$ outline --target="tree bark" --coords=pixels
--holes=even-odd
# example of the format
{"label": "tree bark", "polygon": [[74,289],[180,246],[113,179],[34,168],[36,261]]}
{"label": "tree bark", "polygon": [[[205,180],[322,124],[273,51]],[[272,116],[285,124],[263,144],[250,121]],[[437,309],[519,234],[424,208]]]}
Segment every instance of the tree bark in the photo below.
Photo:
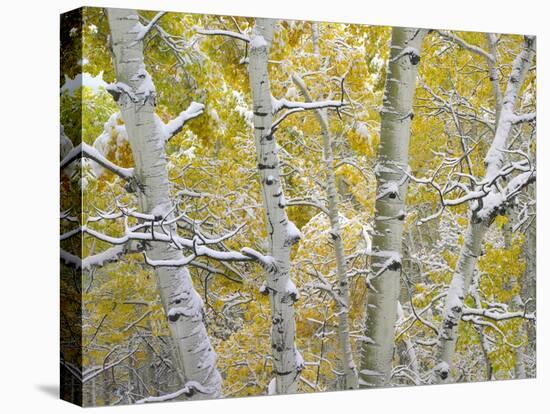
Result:
{"label": "tree bark", "polygon": [[[328,204],[328,214],[331,226],[330,236],[333,240],[338,282],[337,291],[339,298],[337,305],[338,319],[338,335],[344,379],[344,389],[358,389],[358,378],[357,369],[353,357],[349,328],[349,287],[345,254],[340,224],[338,204],[339,204],[334,167],[334,159],[332,145],[332,140],[325,111],[317,109],[315,114],[320,126],[323,139],[323,159],[326,171],[326,189]],[[305,97],[306,102],[313,102],[304,81],[297,75],[293,75],[293,80]]]}
{"label": "tree bark", "polygon": [[[143,41],[137,38],[142,27],[136,10],[116,9],[108,9],[107,13],[111,34],[111,44],[116,73],[117,83],[121,92],[118,96],[114,95],[121,112],[128,135],[135,165],[135,172],[139,185],[139,201],[142,212],[165,217],[173,209],[166,163],[165,142],[165,134],[162,124],[155,113],[155,89],[151,78],[145,69],[143,51]],[[179,361],[185,382],[192,383],[196,398],[211,397],[219,397],[221,393],[221,378],[216,368],[216,355],[209,340],[203,318],[204,314],[202,300],[193,286],[189,271],[186,267],[157,267],[155,272],[162,304],[168,319],[172,337],[178,349]],[[147,257],[154,260],[176,260],[183,259],[182,252],[160,242],[150,242],[146,247]]]}
{"label": "tree bark", "polygon": [[371,288],[368,293],[366,312],[366,339],[363,343],[360,382],[361,387],[385,386],[389,384],[394,350],[394,333],[400,284],[402,237],[405,214],[404,210],[407,192],[408,155],[413,103],[421,45],[425,32],[419,29],[407,28],[392,28],[391,50],[381,114],[381,123],[380,146],[376,170],[377,184],[377,194],[375,206],[375,222],[373,239]]}
{"label": "tree bark", "polygon": [[[458,325],[461,320],[465,297],[469,290],[473,274],[481,249],[484,238],[494,217],[478,217],[478,209],[471,212],[468,227],[465,234],[464,241],[452,280],[447,293],[445,304],[443,321],[438,340],[437,357],[437,362],[433,370],[433,382],[445,382],[450,380],[452,363],[456,348]],[[490,182],[494,180],[504,161],[504,156],[512,126],[516,101],[534,54],[534,39],[526,36],[522,50],[516,58],[512,66],[512,70],[503,99],[502,105],[494,137],[485,159],[486,170],[483,182]]]}
{"label": "tree bark", "polygon": [[258,168],[266,220],[269,248],[269,255],[263,263],[267,275],[266,291],[269,295],[272,315],[271,342],[275,380],[275,388],[272,383],[269,390],[278,394],[293,393],[297,392],[297,382],[303,366],[303,360],[295,345],[295,333],[294,302],[297,298],[297,292],[294,284],[290,278],[290,253],[292,245],[299,241],[300,235],[295,225],[288,219],[285,209],[286,204],[283,192],[276,141],[272,132],[272,118],[273,110],[268,69],[268,57],[274,30],[275,20],[257,18],[249,46],[249,76],[253,105],[253,119]]}

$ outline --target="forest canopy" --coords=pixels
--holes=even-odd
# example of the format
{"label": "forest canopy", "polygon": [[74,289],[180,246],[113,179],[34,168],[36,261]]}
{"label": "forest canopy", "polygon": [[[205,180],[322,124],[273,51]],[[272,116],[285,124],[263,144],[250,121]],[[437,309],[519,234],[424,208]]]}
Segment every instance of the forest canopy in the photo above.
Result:
{"label": "forest canopy", "polygon": [[536,40],[530,36],[131,10],[82,8],[61,17],[60,131],[61,241],[61,390],[64,399],[89,406],[258,395],[535,377],[536,368],[535,332],[536,160]]}

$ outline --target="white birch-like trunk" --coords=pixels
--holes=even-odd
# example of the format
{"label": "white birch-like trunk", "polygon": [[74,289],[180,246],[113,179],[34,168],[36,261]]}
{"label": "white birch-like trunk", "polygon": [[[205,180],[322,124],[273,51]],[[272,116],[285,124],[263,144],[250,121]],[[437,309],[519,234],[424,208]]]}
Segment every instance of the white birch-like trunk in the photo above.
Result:
{"label": "white birch-like trunk", "polygon": [[[142,27],[136,10],[116,9],[108,9],[107,13],[111,34],[111,43],[118,85],[121,92],[116,98],[127,131],[135,165],[135,172],[139,185],[139,202],[143,212],[157,216],[166,216],[171,210],[173,205],[170,193],[170,184],[167,171],[165,147],[165,135],[162,124],[155,114],[155,92],[153,82],[144,65],[143,42],[136,37]],[[186,267],[157,267],[155,271],[161,299],[170,327],[173,340],[177,348],[184,379],[196,391],[195,398],[219,397],[221,393],[221,378],[216,368],[216,355],[209,340],[203,318],[204,314],[202,300],[193,287],[189,271]],[[167,243],[152,242],[147,244],[146,251],[148,258],[155,260],[178,260],[183,259],[182,251],[171,248]]]}
{"label": "white birch-like trunk", "polygon": [[499,75],[498,71],[496,67],[497,55],[497,49],[496,44],[497,42],[495,34],[491,33],[487,33],[486,35],[489,48],[489,52],[493,59],[488,61],[489,71],[489,78],[491,82],[493,95],[495,102],[495,122],[498,122],[502,106],[502,96],[499,83]]}
{"label": "white birch-like trunk", "polygon": [[375,222],[373,238],[371,288],[368,293],[366,313],[366,339],[363,343],[360,376],[360,387],[388,386],[390,379],[394,349],[394,334],[400,283],[402,238],[407,188],[408,155],[413,103],[421,45],[425,32],[419,29],[395,27],[392,31],[391,50],[381,114],[381,128],[379,154],[376,170],[377,182],[377,194],[375,208]]}
{"label": "white birch-like trunk", "polygon": [[289,221],[285,209],[286,204],[283,192],[276,141],[272,132],[272,115],[273,111],[268,69],[268,59],[270,46],[273,36],[275,20],[257,18],[249,46],[249,77],[252,94],[254,134],[257,156],[257,163],[265,213],[269,246],[269,263],[264,263],[267,279],[266,288],[269,295],[272,315],[271,342],[275,380],[275,393],[280,394],[293,393],[297,392],[297,382],[303,366],[303,360],[295,345],[295,332],[294,303],[297,298],[297,292],[294,284],[290,278],[290,253],[292,245],[299,241],[300,235],[294,224]]}
{"label": "white birch-like trunk", "polygon": [[[326,190],[328,202],[328,213],[331,226],[330,233],[334,246],[337,276],[338,280],[337,291],[339,298],[337,305],[338,319],[338,335],[344,379],[344,389],[358,389],[358,378],[357,369],[353,357],[349,328],[349,287],[345,254],[339,217],[338,198],[334,168],[334,159],[332,147],[332,141],[325,112],[318,109],[315,114],[320,126],[323,139],[323,155],[326,172]],[[293,76],[294,83],[298,86],[305,98],[306,102],[312,102],[312,99],[302,79],[296,75]]]}
{"label": "white birch-like trunk", "polygon": [[[420,369],[419,363],[417,355],[413,341],[407,336],[403,334],[403,338],[400,344],[402,349],[400,349],[402,365],[405,365],[416,375],[415,380],[418,380]],[[401,302],[397,301],[397,315],[398,321],[404,319],[404,314]],[[418,382],[415,384],[418,385]]]}
{"label": "white birch-like trunk", "polygon": [[[453,358],[455,354],[458,330],[458,325],[462,317],[465,296],[469,291],[473,273],[480,253],[484,237],[494,217],[479,217],[476,209],[471,214],[464,241],[452,280],[447,292],[442,325],[439,333],[437,353],[437,362],[433,370],[432,382],[446,382],[450,380]],[[501,108],[493,141],[485,159],[486,167],[484,182],[491,182],[497,175],[504,161],[504,156],[513,122],[515,105],[520,90],[534,55],[534,38],[526,37],[522,50],[516,58],[512,66],[512,70],[503,99]]]}

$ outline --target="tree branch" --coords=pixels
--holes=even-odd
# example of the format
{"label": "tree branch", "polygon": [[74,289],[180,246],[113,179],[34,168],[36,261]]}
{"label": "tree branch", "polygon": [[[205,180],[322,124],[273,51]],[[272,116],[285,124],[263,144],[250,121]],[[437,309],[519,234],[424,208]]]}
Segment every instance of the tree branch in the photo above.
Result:
{"label": "tree branch", "polygon": [[195,30],[198,34],[210,36],[224,36],[229,37],[249,43],[250,42],[250,38],[244,34],[239,33],[231,31],[223,30],[214,30],[195,28]]}
{"label": "tree branch", "polygon": [[137,35],[136,37],[136,41],[142,41],[158,22],[167,12],[162,11],[158,13],[157,13],[146,26],[142,26],[142,27],[140,31]]}
{"label": "tree branch", "polygon": [[71,163],[84,157],[92,160],[104,168],[107,169],[126,181],[131,181],[134,177],[134,168],[124,168],[117,165],[110,161],[106,158],[94,148],[83,142],[70,151],[61,162],[60,169],[62,170],[71,164]]}
{"label": "tree branch", "polygon": [[442,30],[435,30],[438,34],[447,39],[452,41],[465,49],[485,58],[488,62],[495,62],[495,57],[480,47],[475,45],[470,44],[463,39],[448,31]]}
{"label": "tree branch", "polygon": [[175,118],[166,124],[165,125],[165,137],[166,143],[174,136],[180,132],[188,120],[195,118],[201,115],[204,111],[204,104],[192,102],[187,109],[183,111]]}

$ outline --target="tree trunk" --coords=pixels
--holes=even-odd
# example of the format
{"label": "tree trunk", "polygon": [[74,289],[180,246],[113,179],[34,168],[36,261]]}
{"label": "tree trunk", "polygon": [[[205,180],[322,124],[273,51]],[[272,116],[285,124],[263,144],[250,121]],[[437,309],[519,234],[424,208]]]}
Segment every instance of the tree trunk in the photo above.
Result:
{"label": "tree trunk", "polygon": [[375,224],[373,240],[372,265],[373,274],[370,280],[366,311],[366,339],[363,343],[360,377],[360,387],[386,386],[390,379],[394,349],[394,332],[400,283],[402,236],[405,214],[404,210],[407,192],[407,177],[409,144],[413,101],[422,40],[425,34],[423,30],[408,28],[393,28],[390,58],[381,113],[381,123],[380,146],[376,170],[377,182],[377,194],[375,208]]}
{"label": "tree trunk", "polygon": [[[415,345],[411,339],[407,335],[403,335],[403,339],[398,343],[398,348],[400,355],[401,364],[406,366],[411,372],[415,374],[414,380],[416,381],[414,385],[419,385],[420,368],[418,359],[417,354],[415,349]],[[397,315],[398,321],[404,318],[404,314],[401,302],[398,301],[397,306]]]}
{"label": "tree trunk", "polygon": [[[107,13],[111,32],[111,43],[118,85],[122,93],[115,97],[124,121],[133,155],[136,177],[139,183],[139,200],[141,209],[145,213],[163,217],[169,214],[173,207],[167,170],[165,147],[165,137],[162,124],[155,114],[155,89],[151,78],[145,69],[143,51],[143,42],[137,37],[141,27],[136,10],[116,9],[108,9]],[[221,392],[221,378],[216,368],[216,355],[209,340],[203,318],[203,304],[201,298],[194,289],[188,268],[182,267],[156,267],[155,272],[162,303],[167,316],[173,339],[177,347],[184,380],[192,385],[197,397],[219,397]],[[182,251],[172,248],[166,243],[152,242],[147,244],[146,253],[149,258],[155,260],[176,260],[183,259]]]}
{"label": "tree trunk", "polygon": [[[433,382],[439,382],[449,381],[452,362],[456,347],[458,327],[462,314],[465,296],[469,291],[473,273],[480,253],[484,237],[494,217],[478,217],[479,208],[471,212],[468,227],[466,231],[465,238],[451,283],[446,298],[443,323],[438,338],[437,362],[433,371]],[[483,182],[492,182],[502,166],[514,115],[515,104],[520,90],[534,55],[534,39],[526,36],[523,48],[514,61],[504,97],[493,141],[485,159],[486,170]]]}
{"label": "tree trunk", "polygon": [[[323,140],[323,155],[326,172],[326,190],[328,202],[328,213],[331,226],[330,234],[334,245],[338,283],[337,289],[339,300],[337,304],[338,316],[338,334],[344,380],[344,389],[358,389],[358,378],[356,366],[354,362],[349,329],[349,287],[345,255],[339,216],[338,197],[334,168],[334,160],[331,137],[326,113],[321,110],[314,110],[321,129]],[[303,80],[297,75],[293,75],[293,81],[298,86],[305,98],[306,102],[312,102],[312,99]]]}
{"label": "tree trunk", "polygon": [[269,295],[272,314],[271,343],[275,376],[275,389],[271,383],[270,390],[278,394],[293,393],[297,391],[297,382],[303,365],[302,358],[295,345],[295,333],[294,302],[297,298],[297,292],[294,284],[290,278],[290,253],[292,245],[299,241],[300,235],[296,227],[287,217],[277,152],[277,145],[272,132],[272,98],[270,87],[268,69],[268,57],[274,29],[275,20],[265,19],[256,19],[253,35],[249,45],[249,72],[250,86],[252,93],[254,133],[259,174],[266,220],[269,248],[268,262],[263,263],[267,276],[266,291]]}

